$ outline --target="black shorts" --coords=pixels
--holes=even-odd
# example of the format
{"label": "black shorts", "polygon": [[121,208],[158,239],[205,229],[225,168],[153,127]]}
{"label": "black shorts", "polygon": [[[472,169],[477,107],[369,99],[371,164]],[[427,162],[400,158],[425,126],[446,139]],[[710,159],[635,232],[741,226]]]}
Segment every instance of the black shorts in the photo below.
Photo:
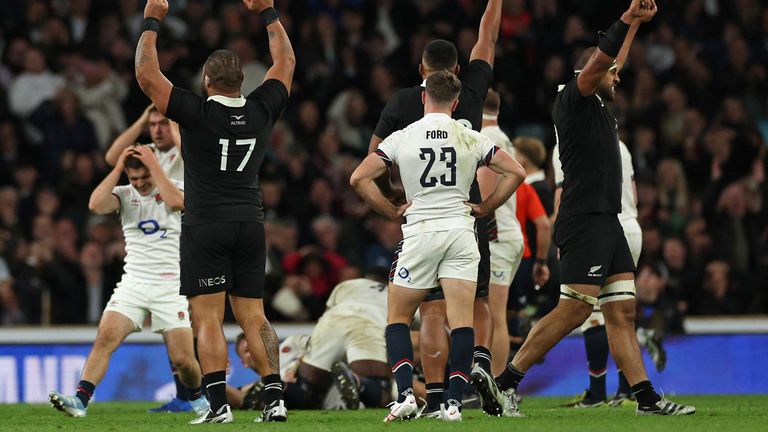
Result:
{"label": "black shorts", "polygon": [[263,222],[227,222],[183,226],[181,236],[181,294],[189,297],[198,295],[215,293],[225,291],[232,295],[251,298],[262,298],[264,291],[266,255],[266,248]]}
{"label": "black shorts", "polygon": [[604,286],[607,278],[612,275],[636,271],[635,265],[621,225],[616,214],[595,213],[567,216],[559,215],[555,223],[554,236],[555,241],[560,251],[560,284],[582,284]]}
{"label": "black shorts", "polygon": [[507,305],[507,310],[522,311],[527,305],[527,296],[534,284],[532,274],[534,261],[536,260],[532,257],[522,259],[517,271],[510,286]]}

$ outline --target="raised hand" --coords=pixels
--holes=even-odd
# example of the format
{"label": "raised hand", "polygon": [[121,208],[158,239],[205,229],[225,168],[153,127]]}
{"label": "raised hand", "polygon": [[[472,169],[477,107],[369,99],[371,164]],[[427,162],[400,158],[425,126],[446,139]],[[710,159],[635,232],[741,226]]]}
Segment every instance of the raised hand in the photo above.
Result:
{"label": "raised hand", "polygon": [[133,154],[135,153],[134,148],[135,150],[135,146],[128,146],[123,150],[119,156],[114,169],[121,171],[125,168],[125,160],[128,156]]}
{"label": "raised hand", "polygon": [[169,9],[169,5],[167,0],[148,0],[144,10],[144,18],[155,18],[161,21],[166,15]]}
{"label": "raised hand", "polygon": [[633,0],[627,12],[629,12],[633,19],[639,20],[641,22],[647,22],[651,20],[658,10],[656,5],[655,0]]}
{"label": "raised hand", "polygon": [[255,12],[260,12],[265,9],[272,7],[274,7],[274,0],[242,0],[248,10]]}
{"label": "raised hand", "polygon": [[142,145],[132,147],[134,157],[142,162],[146,168],[152,172],[157,169],[161,169],[157,158],[153,150],[148,146]]}

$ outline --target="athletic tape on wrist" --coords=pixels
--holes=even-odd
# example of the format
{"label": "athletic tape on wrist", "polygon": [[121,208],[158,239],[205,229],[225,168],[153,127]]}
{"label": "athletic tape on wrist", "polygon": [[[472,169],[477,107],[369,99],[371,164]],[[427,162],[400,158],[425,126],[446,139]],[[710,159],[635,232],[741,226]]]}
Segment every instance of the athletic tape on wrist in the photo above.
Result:
{"label": "athletic tape on wrist", "polygon": [[263,21],[266,26],[280,19],[276,11],[273,7],[269,7],[259,12],[259,14]]}
{"label": "athletic tape on wrist", "polygon": [[618,19],[605,33],[605,36],[601,38],[598,44],[601,51],[613,58],[617,56],[619,52],[630,27],[631,26]]}
{"label": "athletic tape on wrist", "polygon": [[147,31],[152,31],[158,33],[159,33],[160,27],[160,22],[157,18],[151,17],[146,17],[148,18],[144,18],[142,26],[142,32]]}

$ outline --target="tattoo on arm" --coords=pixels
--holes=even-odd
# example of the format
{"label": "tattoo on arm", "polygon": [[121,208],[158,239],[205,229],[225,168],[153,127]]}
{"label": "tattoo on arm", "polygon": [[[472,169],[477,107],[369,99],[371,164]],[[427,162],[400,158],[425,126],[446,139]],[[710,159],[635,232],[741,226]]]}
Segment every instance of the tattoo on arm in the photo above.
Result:
{"label": "tattoo on arm", "polygon": [[279,342],[276,334],[269,322],[265,322],[260,329],[259,332],[261,338],[266,352],[269,365],[272,373],[279,373]]}

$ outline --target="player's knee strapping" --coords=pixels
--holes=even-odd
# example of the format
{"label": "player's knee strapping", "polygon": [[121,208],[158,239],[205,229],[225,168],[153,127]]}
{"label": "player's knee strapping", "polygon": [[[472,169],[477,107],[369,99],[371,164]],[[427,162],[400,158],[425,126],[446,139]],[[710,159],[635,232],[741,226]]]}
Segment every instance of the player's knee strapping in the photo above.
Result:
{"label": "player's knee strapping", "polygon": [[581,301],[590,305],[594,306],[598,304],[598,299],[595,297],[580,293],[572,289],[567,285],[561,285],[560,299],[571,299]]}
{"label": "player's knee strapping", "polygon": [[633,280],[620,280],[607,285],[602,288],[598,297],[598,304],[602,305],[606,303],[617,301],[634,300],[636,295],[635,292],[636,290],[635,285]]}

